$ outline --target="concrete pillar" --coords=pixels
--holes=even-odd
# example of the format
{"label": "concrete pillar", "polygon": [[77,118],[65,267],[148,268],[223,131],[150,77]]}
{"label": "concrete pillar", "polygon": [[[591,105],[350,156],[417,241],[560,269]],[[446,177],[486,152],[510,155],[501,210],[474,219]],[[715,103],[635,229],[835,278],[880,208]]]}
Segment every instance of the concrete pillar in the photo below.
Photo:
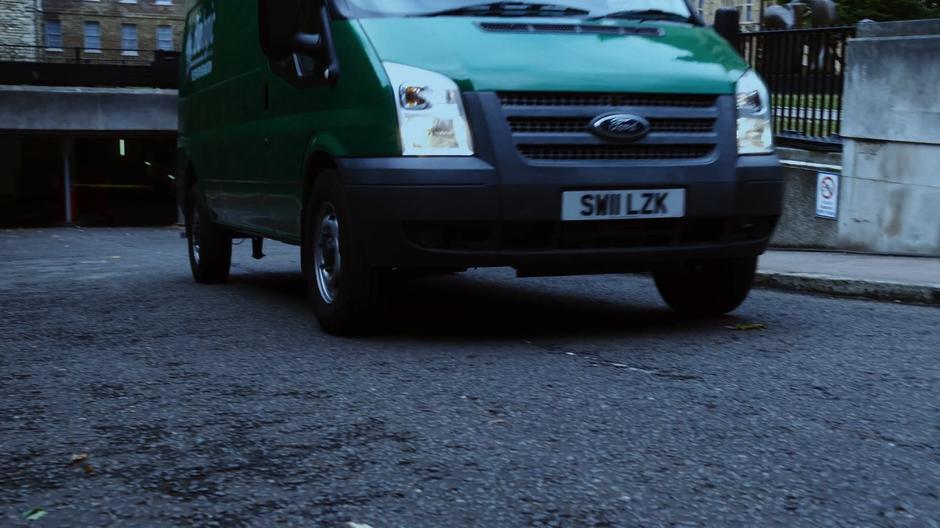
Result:
{"label": "concrete pillar", "polygon": [[64,137],[61,141],[61,146],[63,165],[63,182],[65,210],[65,223],[70,226],[73,222],[72,195],[73,165],[74,139],[70,137]]}

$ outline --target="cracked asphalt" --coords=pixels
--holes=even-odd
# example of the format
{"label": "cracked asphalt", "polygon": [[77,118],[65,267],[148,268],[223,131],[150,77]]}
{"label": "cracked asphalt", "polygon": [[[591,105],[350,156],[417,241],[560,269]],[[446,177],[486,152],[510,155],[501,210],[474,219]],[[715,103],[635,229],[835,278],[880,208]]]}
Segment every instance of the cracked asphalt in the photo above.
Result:
{"label": "cracked asphalt", "polygon": [[[199,287],[190,279],[183,242],[175,229],[0,230],[0,526],[283,526],[482,527],[940,526],[940,309],[930,307],[826,298],[758,290],[734,316],[716,320],[681,319],[666,310],[648,276],[515,279],[511,270],[485,270],[409,282],[396,293],[389,332],[358,339],[333,338],[320,332],[306,299],[296,249],[270,243],[266,260],[252,261],[248,243],[237,248],[231,284]],[[737,331],[736,323],[765,323],[764,330]],[[32,508],[46,513],[36,522],[21,517]]]}

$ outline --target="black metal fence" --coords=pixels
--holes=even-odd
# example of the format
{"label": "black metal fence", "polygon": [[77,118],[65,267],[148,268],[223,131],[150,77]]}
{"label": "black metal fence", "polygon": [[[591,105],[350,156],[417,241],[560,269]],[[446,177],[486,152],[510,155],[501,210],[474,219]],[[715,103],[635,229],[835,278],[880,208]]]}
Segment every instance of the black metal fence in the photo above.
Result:
{"label": "black metal fence", "polygon": [[776,134],[782,143],[837,149],[841,144],[840,136],[847,40],[855,36],[856,27],[852,26],[794,30],[765,31],[742,34],[740,42],[742,55],[761,75],[768,84],[772,94]]}
{"label": "black metal fence", "polygon": [[152,50],[98,49],[70,48],[60,49],[30,46],[0,45],[0,84],[28,84],[62,86],[115,86],[174,88],[178,86],[179,66],[179,53],[174,51]]}

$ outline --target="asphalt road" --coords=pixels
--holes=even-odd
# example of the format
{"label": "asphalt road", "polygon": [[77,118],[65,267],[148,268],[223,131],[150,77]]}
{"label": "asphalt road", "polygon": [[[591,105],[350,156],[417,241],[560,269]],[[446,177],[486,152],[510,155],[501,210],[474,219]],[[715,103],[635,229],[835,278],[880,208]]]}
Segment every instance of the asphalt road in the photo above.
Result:
{"label": "asphalt road", "polygon": [[[251,262],[248,245],[239,246],[231,285],[206,287],[191,282],[179,233],[168,230],[0,231],[0,526],[343,526],[352,521],[376,527],[697,526],[940,526],[940,309],[759,291],[733,316],[718,320],[685,320],[668,312],[647,277],[515,279],[510,270],[491,270],[417,281],[400,290],[391,319],[395,331],[359,339],[335,339],[320,332],[304,294],[296,250],[271,244],[265,261]],[[741,332],[729,326],[761,322],[767,329]],[[47,514],[37,521],[23,521],[20,515],[35,508]]]}

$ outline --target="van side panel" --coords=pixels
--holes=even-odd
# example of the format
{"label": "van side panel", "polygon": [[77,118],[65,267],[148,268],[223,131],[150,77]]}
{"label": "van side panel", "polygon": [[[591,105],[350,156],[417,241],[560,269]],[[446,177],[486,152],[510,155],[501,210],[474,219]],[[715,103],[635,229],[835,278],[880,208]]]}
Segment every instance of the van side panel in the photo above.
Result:
{"label": "van side panel", "polygon": [[264,144],[256,126],[263,115],[263,57],[258,46],[257,9],[255,2],[232,2],[217,0],[204,0],[193,6],[188,14],[184,35],[181,88],[180,92],[181,142],[188,149],[184,154],[194,168],[199,184],[219,222],[236,227],[251,227],[258,212],[253,206],[264,183]]}
{"label": "van side panel", "polygon": [[333,21],[332,29],[342,74],[337,83],[307,86],[286,80],[283,67],[276,70],[260,49],[257,3],[204,0],[193,3],[187,15],[181,76],[180,103],[181,129],[180,156],[194,167],[198,184],[218,222],[240,231],[299,243],[302,210],[308,197],[304,196],[306,160],[311,151],[323,151],[333,158],[400,156],[400,143],[392,93],[382,67],[358,21]]}
{"label": "van side panel", "polygon": [[333,23],[332,28],[341,70],[339,81],[334,85],[325,84],[309,87],[297,87],[266,67],[266,76],[270,92],[270,108],[265,129],[270,140],[265,215],[275,220],[280,239],[299,242],[302,210],[307,199],[304,195],[305,163],[311,150],[320,150],[334,158],[349,157],[392,157],[401,155],[399,135],[391,88],[381,65],[358,22],[341,20]]}

